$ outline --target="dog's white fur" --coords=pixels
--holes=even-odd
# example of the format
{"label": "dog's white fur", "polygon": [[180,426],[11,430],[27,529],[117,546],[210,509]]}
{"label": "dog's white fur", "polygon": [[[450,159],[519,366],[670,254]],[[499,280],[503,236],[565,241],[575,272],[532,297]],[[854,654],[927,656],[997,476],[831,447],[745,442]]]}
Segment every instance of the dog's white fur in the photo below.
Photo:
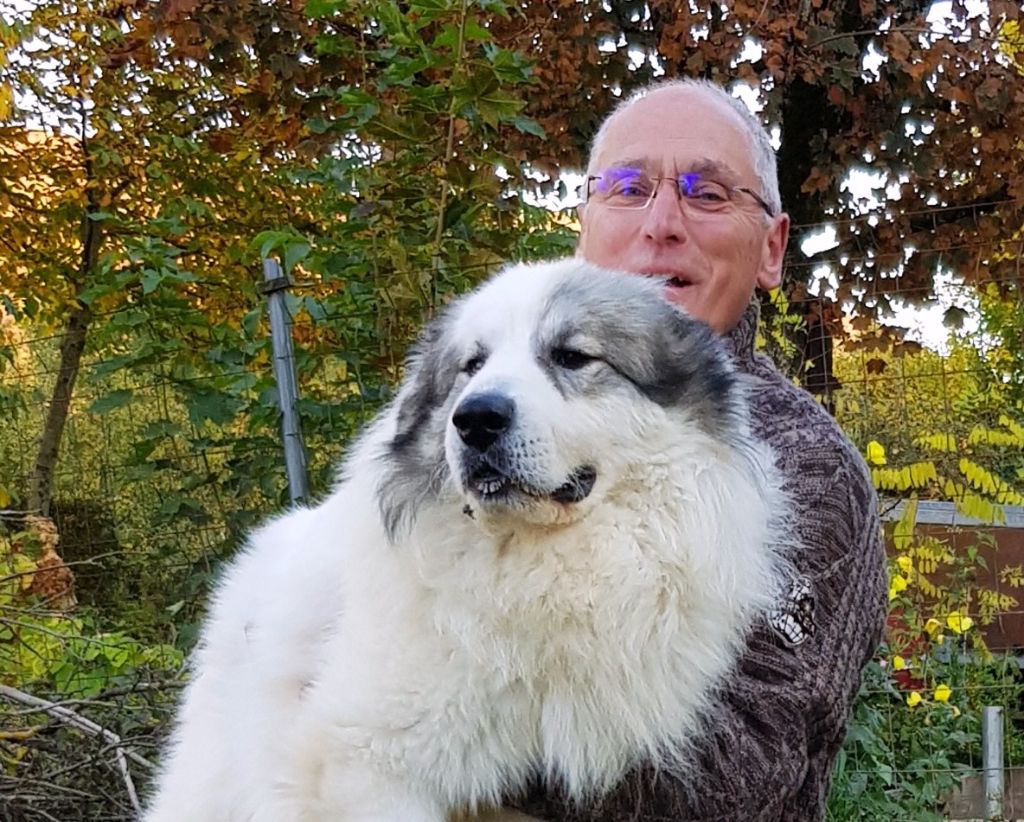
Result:
{"label": "dog's white fur", "polygon": [[[583,383],[556,385],[537,353],[538,340],[572,313],[553,296],[557,288],[608,290],[607,303],[635,293],[637,303],[658,299],[658,285],[568,262],[512,268],[451,309],[439,333],[410,365],[411,375],[397,398],[355,445],[335,491],[319,506],[291,511],[256,533],[217,590],[148,822],[285,822],[289,820],[439,822],[455,810],[495,804],[538,771],[560,780],[579,798],[608,789],[640,758],[668,765],[684,760],[714,684],[726,674],[753,619],[773,602],[781,575],[779,516],[786,508],[769,454],[751,443],[738,405],[735,425],[725,436],[687,399],[665,405],[653,401],[602,362],[568,376]],[[461,442],[449,419],[459,399],[485,390],[514,397],[526,468],[534,487],[554,489],[581,463],[596,467],[594,492],[574,505],[534,496],[503,505],[485,504],[460,478]],[[379,511],[405,404],[416,404],[422,372],[453,356],[466,359],[481,341],[489,354],[478,372],[457,374],[417,436],[444,438],[443,477],[412,477],[421,496],[389,535]]]}

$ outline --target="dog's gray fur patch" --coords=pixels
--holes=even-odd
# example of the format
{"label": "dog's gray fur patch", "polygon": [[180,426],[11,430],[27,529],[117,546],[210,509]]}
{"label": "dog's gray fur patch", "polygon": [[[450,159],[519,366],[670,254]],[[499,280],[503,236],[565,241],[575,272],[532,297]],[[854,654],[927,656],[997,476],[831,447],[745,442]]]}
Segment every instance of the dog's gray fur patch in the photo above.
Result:
{"label": "dog's gray fur patch", "polygon": [[[535,341],[538,348],[555,348],[577,336],[600,345],[599,356],[649,399],[665,407],[687,407],[697,423],[714,436],[725,436],[742,424],[743,415],[734,368],[718,337],[703,323],[688,316],[665,301],[659,283],[639,277],[616,275],[597,270],[586,270],[561,282],[551,295],[545,318],[567,318],[557,326],[553,342]],[[573,377],[562,370],[551,378],[564,381]]]}
{"label": "dog's gray fur patch", "polygon": [[459,375],[460,363],[456,355],[450,351],[446,336],[453,314],[452,307],[426,326],[407,358],[404,367],[406,388],[398,398],[396,433],[381,458],[385,467],[378,490],[378,502],[386,533],[392,541],[412,524],[417,510],[427,500],[438,495],[448,475],[443,446],[448,406],[453,387]]}

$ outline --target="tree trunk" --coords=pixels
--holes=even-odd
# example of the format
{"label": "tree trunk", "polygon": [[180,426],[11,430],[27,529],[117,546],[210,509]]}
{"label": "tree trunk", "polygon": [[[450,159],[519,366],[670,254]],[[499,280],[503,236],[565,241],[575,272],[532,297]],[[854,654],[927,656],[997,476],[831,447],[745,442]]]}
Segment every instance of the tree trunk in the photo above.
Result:
{"label": "tree trunk", "polygon": [[[67,418],[92,316],[91,309],[77,301],[65,324],[56,380],[42,430],[34,468],[30,476],[27,502],[29,509],[49,516],[52,493],[53,477],[57,463],[61,440]],[[76,285],[78,293],[83,289],[96,265],[101,239],[101,228],[89,216],[94,210],[90,205],[84,217],[81,230],[82,242],[82,253]]]}

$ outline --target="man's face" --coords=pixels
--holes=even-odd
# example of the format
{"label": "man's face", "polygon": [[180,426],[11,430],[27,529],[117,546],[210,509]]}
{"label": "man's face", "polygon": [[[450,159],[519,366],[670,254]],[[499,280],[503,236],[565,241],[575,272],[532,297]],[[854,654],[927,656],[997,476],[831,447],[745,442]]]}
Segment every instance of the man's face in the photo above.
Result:
{"label": "man's face", "polygon": [[648,208],[635,210],[616,209],[594,196],[579,210],[582,227],[577,254],[598,266],[638,273],[666,275],[675,278],[666,288],[667,298],[721,334],[737,325],[757,285],[768,290],[779,285],[790,220],[785,214],[769,219],[753,197],[739,192],[731,208],[711,214],[700,212],[678,198],[672,179],[692,171],[730,187],[742,186],[763,194],[753,168],[750,142],[735,112],[700,89],[668,88],[641,98],[613,120],[591,166],[591,174],[601,174],[604,169],[637,169],[652,178],[665,177]]}

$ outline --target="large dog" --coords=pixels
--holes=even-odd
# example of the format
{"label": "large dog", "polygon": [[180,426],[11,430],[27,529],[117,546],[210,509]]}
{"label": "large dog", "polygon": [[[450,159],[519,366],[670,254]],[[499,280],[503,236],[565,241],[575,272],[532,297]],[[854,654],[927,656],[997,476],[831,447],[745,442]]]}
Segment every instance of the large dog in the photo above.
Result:
{"label": "large dog", "polygon": [[680,769],[704,720],[713,686],[727,673],[752,622],[773,604],[784,579],[783,530],[786,503],[770,456],[748,433],[741,380],[710,330],[669,305],[657,280],[606,272],[576,260],[510,268],[448,310],[424,332],[395,401],[356,443],[333,493],[315,508],[294,510],[260,530],[225,576],[212,605],[158,791],[147,818],[151,822],[347,821],[442,822],[448,815],[490,806],[537,774],[559,780],[574,798],[600,794],[642,758]]}

